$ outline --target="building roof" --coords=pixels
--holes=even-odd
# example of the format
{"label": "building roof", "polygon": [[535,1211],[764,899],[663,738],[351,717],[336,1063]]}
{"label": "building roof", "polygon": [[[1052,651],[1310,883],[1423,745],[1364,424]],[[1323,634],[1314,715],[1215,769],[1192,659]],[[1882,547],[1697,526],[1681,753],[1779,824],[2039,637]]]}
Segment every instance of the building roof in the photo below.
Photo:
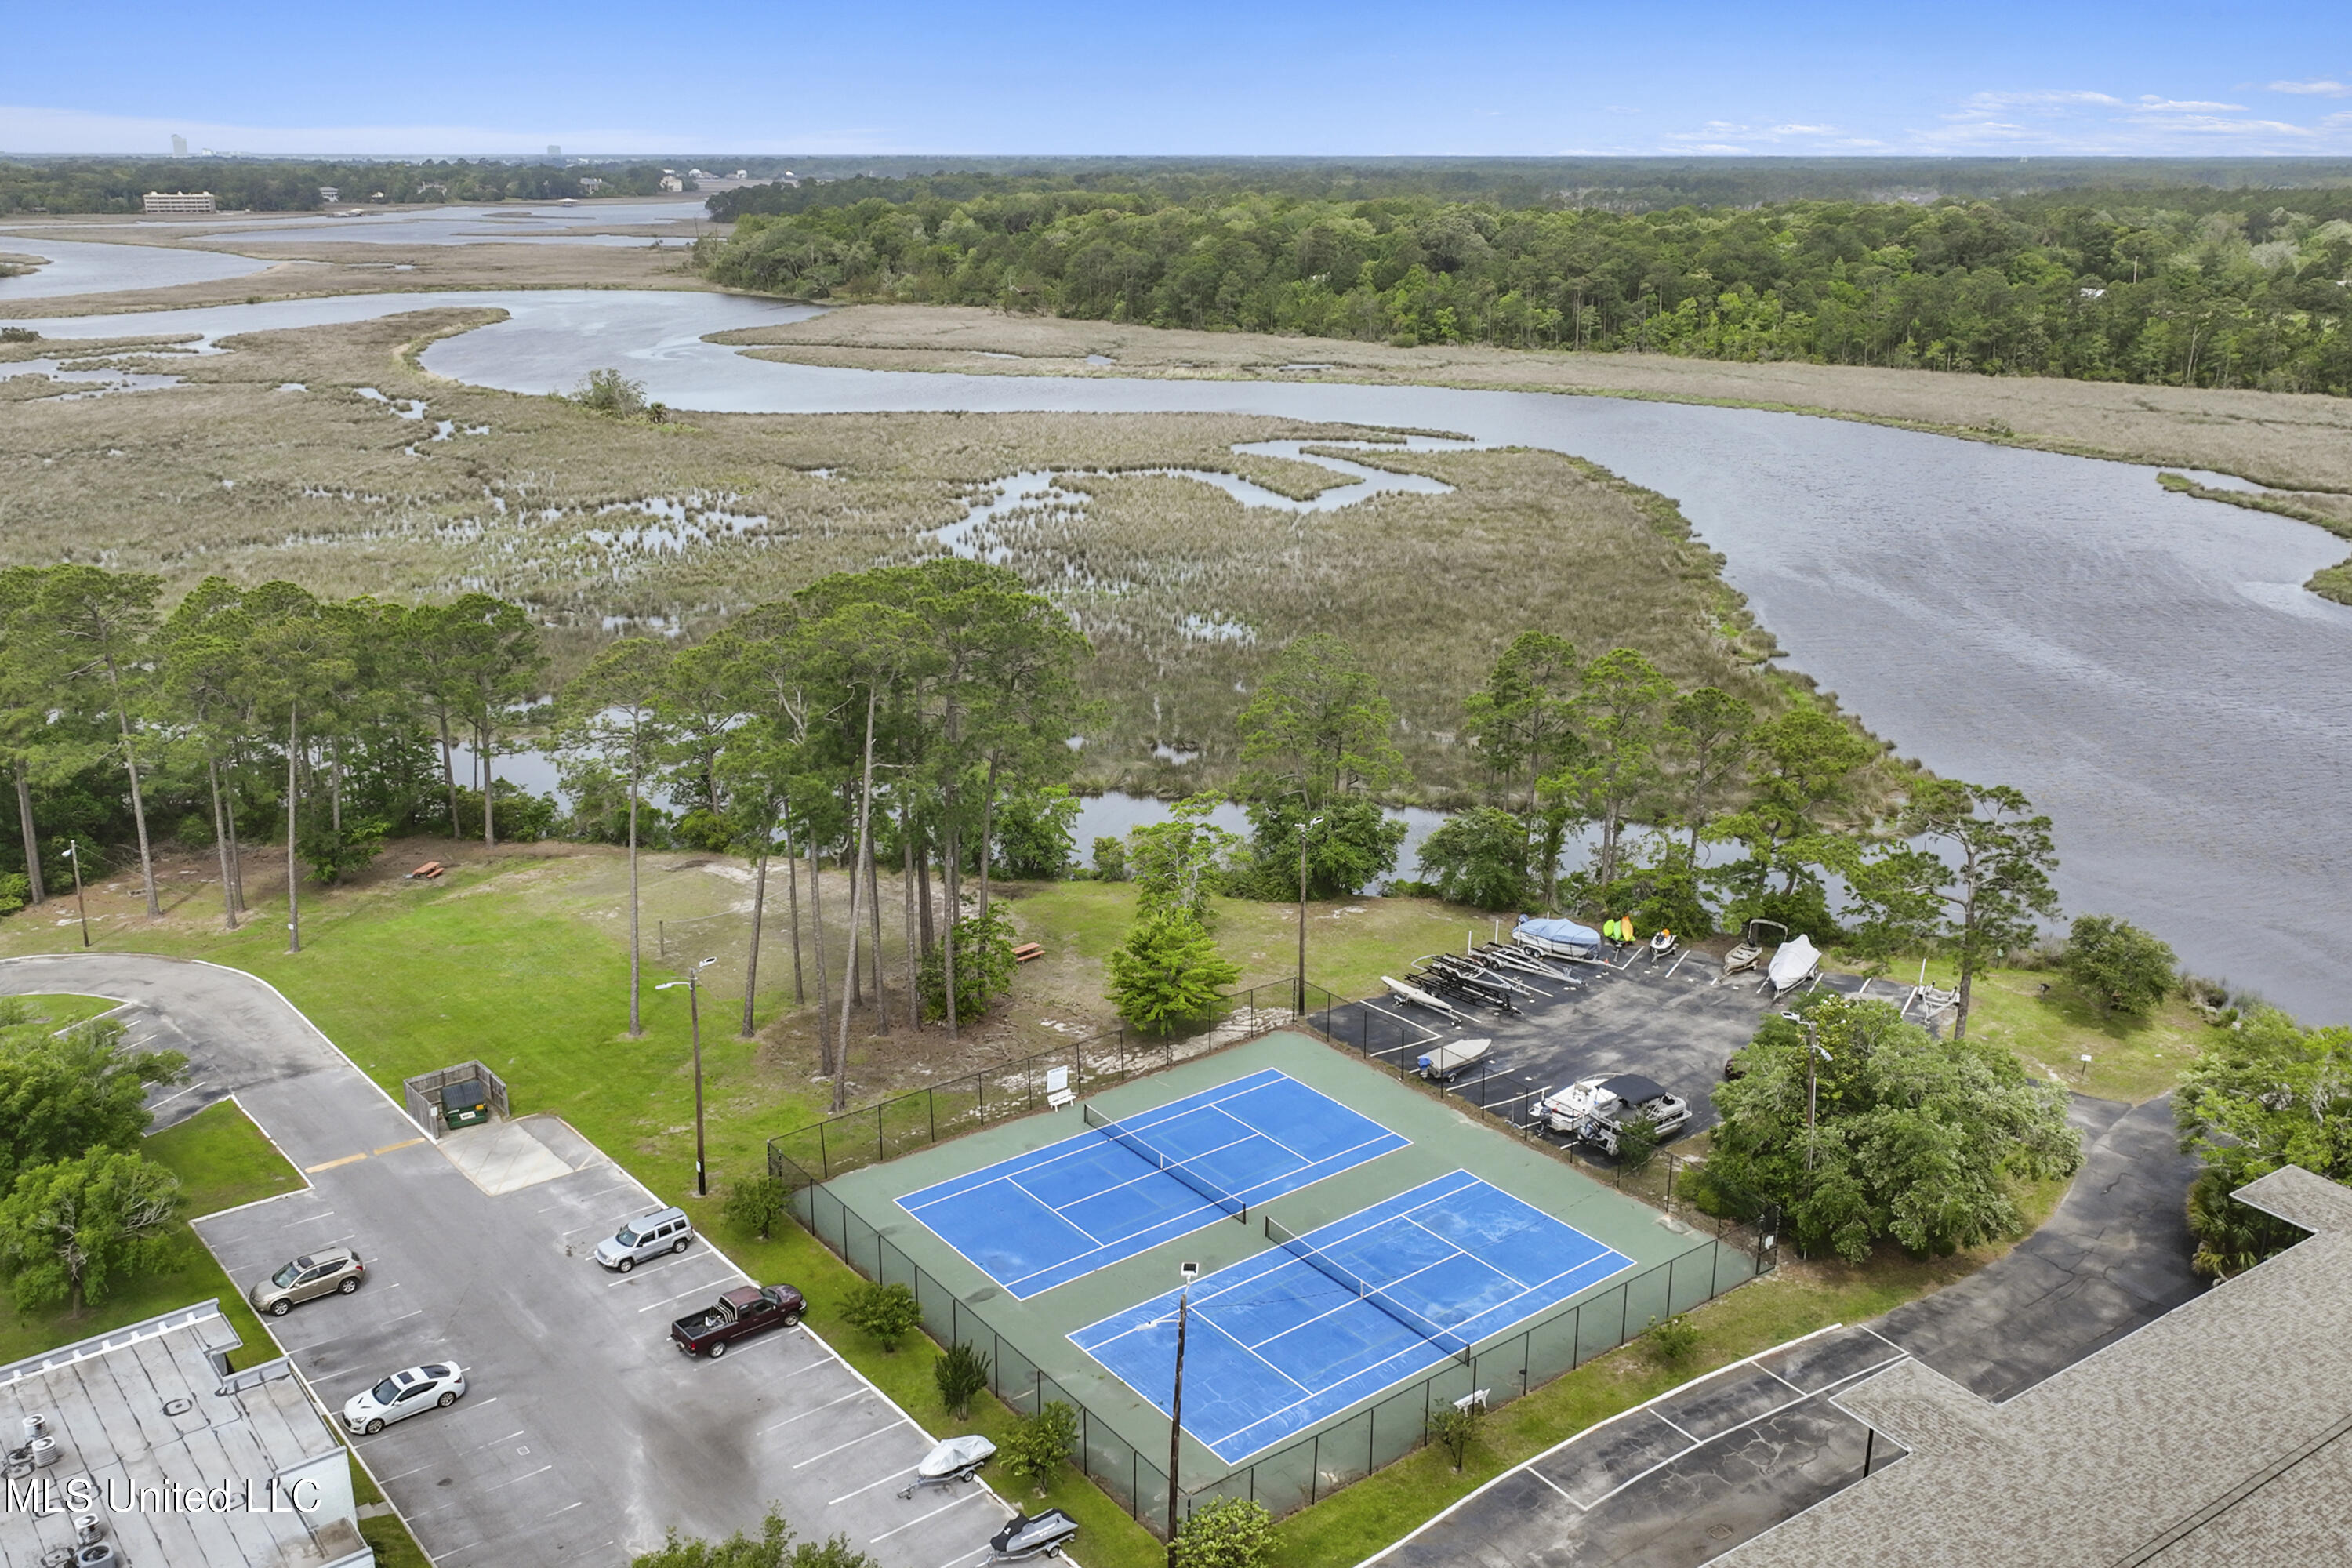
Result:
{"label": "building roof", "polygon": [[[16,1463],[0,1487],[21,1489],[0,1508],[0,1568],[39,1568],[48,1552],[74,1544],[74,1515],[95,1514],[127,1563],[186,1568],[333,1568],[373,1563],[353,1518],[348,1458],[290,1366],[282,1359],[223,1375],[214,1358],[239,1346],[240,1339],[212,1300],[0,1367],[0,1445],[13,1449],[26,1442],[24,1417],[39,1414],[58,1454],[58,1462],[20,1476]],[[287,1487],[307,1477],[309,1511],[269,1510],[273,1478]],[[190,1503],[185,1493],[226,1488],[227,1510]]]}
{"label": "building roof", "polygon": [[2139,1563],[2161,1567],[2352,1561],[2352,1517],[2341,1505],[2352,1492],[2352,1189],[2290,1166],[2239,1189],[2239,1199],[2314,1232],[2308,1238],[1997,1406],[1911,1359],[1860,1384],[1836,1400],[1910,1453],[1718,1560],[1738,1568],[1998,1563],[2006,1568]]}

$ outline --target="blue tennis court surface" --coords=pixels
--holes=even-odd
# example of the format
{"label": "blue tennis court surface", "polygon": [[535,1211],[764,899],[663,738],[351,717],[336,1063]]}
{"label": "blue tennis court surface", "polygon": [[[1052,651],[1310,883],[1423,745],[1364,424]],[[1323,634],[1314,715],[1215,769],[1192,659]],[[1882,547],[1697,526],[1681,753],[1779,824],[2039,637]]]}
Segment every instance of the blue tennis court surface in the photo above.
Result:
{"label": "blue tennis court surface", "polygon": [[[1091,1131],[898,1198],[901,1207],[1016,1298],[1024,1300],[1233,1215],[1233,1209],[1284,1195],[1411,1142],[1279,1070],[1269,1068],[1119,1121],[1118,1124],[1147,1153]],[[1181,1163],[1192,1184],[1161,1170],[1160,1161]],[[1223,1206],[1202,1193],[1203,1186],[1229,1199]]]}
{"label": "blue tennis court surface", "polygon": [[[1633,1266],[1626,1257],[1466,1172],[1458,1171],[1307,1234],[1298,1240],[1374,1293],[1370,1297],[1281,1245],[1198,1281],[1192,1288],[1186,1355],[1184,1428],[1230,1465],[1395,1384],[1423,1373],[1451,1357]],[[1166,1414],[1172,1387],[1178,1292],[1172,1291],[1070,1334],[1072,1341]]]}

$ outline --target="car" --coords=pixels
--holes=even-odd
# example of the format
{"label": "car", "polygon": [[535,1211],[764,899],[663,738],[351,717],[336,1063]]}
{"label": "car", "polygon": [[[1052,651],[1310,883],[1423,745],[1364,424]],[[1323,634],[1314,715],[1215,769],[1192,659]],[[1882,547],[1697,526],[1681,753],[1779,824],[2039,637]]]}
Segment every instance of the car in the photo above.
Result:
{"label": "car", "polygon": [[355,1435],[373,1435],[390,1425],[429,1408],[446,1408],[465,1394],[467,1386],[464,1369],[454,1363],[420,1364],[396,1373],[346,1401],[341,1415],[345,1428]]}
{"label": "car", "polygon": [[299,1303],[332,1293],[350,1294],[358,1289],[367,1271],[357,1252],[346,1247],[334,1247],[298,1257],[247,1290],[247,1300],[256,1311],[282,1317]]}
{"label": "car", "polygon": [[802,1293],[787,1283],[762,1287],[740,1287],[724,1292],[714,1306],[674,1321],[670,1330],[673,1342],[688,1356],[724,1357],[731,1342],[778,1328],[791,1328],[799,1322],[806,1308]]}
{"label": "car", "polygon": [[695,1237],[691,1220],[681,1208],[669,1207],[641,1215],[626,1224],[595,1247],[595,1261],[608,1268],[625,1273],[640,1263],[664,1253],[684,1253]]}

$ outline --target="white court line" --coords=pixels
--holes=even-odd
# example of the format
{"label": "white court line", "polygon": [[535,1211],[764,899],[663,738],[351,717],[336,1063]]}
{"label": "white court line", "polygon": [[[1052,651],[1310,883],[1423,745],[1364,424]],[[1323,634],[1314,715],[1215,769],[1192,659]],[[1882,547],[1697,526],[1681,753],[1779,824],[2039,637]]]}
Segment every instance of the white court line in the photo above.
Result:
{"label": "white court line", "polygon": [[975,1490],[905,1522],[869,1540],[869,1544],[877,1543],[890,1537],[983,1494]]}
{"label": "white court line", "polygon": [[913,1423],[908,1417],[900,1416],[882,1427],[799,1461],[792,1467],[795,1469],[804,1468],[875,1437],[896,1430],[902,1426],[913,1426]]}

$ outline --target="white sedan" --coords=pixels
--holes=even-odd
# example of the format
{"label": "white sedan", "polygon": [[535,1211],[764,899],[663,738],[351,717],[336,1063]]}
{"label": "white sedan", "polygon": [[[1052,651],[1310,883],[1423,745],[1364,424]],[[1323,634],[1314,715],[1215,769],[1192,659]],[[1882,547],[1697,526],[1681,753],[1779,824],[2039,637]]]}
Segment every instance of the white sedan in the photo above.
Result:
{"label": "white sedan", "polygon": [[354,1434],[373,1435],[387,1426],[428,1408],[446,1408],[467,1392],[464,1370],[454,1363],[432,1363],[400,1371],[347,1401],[341,1415],[346,1428]]}

